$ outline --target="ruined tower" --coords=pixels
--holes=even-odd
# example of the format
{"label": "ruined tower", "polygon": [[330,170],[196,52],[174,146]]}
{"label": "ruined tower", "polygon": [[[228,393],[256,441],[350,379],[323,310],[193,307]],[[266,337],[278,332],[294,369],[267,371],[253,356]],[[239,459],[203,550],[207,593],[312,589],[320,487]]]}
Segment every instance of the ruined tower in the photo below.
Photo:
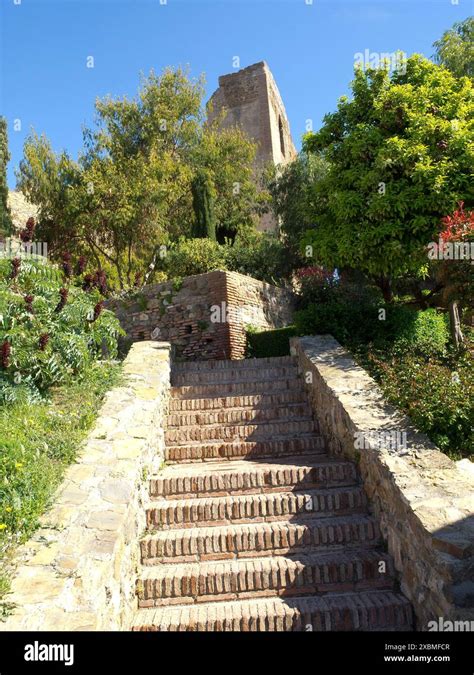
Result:
{"label": "ruined tower", "polygon": [[[256,160],[257,169],[269,162],[276,164],[286,164],[294,159],[297,153],[292,139],[288,120],[282,99],[272,74],[267,64],[263,61],[233,73],[219,77],[219,87],[212,96],[208,104],[208,115],[210,122],[220,115],[223,109],[226,113],[221,127],[239,126],[258,146]],[[278,225],[272,214],[266,214],[261,218],[259,229],[267,231],[275,231]]]}

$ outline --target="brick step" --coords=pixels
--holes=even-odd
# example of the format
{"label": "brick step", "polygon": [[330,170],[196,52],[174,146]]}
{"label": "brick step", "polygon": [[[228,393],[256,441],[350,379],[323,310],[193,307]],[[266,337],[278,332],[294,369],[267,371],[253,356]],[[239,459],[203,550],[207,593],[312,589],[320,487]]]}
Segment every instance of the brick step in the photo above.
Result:
{"label": "brick step", "polygon": [[149,490],[151,498],[196,498],[206,496],[221,496],[235,494],[263,493],[276,490],[287,491],[320,487],[331,487],[353,485],[357,483],[357,474],[355,465],[349,461],[335,460],[322,455],[304,458],[290,457],[285,464],[284,460],[264,462],[241,461],[213,463],[207,464],[205,472],[201,464],[175,464],[167,467],[156,476],[152,476],[149,481]]}
{"label": "brick step", "polygon": [[[170,398],[169,405],[169,409],[170,413],[182,411],[217,411],[240,408],[255,409],[273,408],[277,406],[292,404],[307,404],[307,397],[302,387],[298,389],[293,389],[276,393],[263,392],[258,394],[235,396],[219,396],[211,398],[190,398],[186,399]],[[275,388],[271,387],[269,391],[273,392]]]}
{"label": "brick step", "polygon": [[312,410],[308,403],[301,404],[296,403],[277,406],[272,406],[260,408],[247,407],[222,409],[205,412],[200,411],[194,412],[183,411],[175,412],[167,416],[167,428],[176,427],[197,425],[201,426],[219,424],[231,424],[250,423],[257,424],[290,419],[294,421],[312,418]]}
{"label": "brick step", "polygon": [[[249,598],[277,596],[308,595],[381,589],[394,590],[393,563],[388,555],[368,549],[349,553],[336,552],[288,557],[280,556],[241,560],[160,565],[144,568],[136,587],[140,608],[174,604],[189,604],[213,601],[225,601]],[[381,572],[381,562],[385,568]]]}
{"label": "brick step", "polygon": [[311,419],[305,420],[287,420],[279,422],[238,425],[209,425],[204,427],[197,425],[166,429],[165,440],[168,445],[181,445],[196,442],[207,442],[217,440],[229,442],[243,440],[247,441],[270,440],[276,437],[295,436],[319,431],[318,423]]}
{"label": "brick step", "polygon": [[177,500],[161,500],[151,503],[146,510],[147,526],[150,530],[161,527],[177,528],[212,525],[219,525],[259,521],[264,522],[275,520],[287,520],[291,517],[301,519],[316,515],[320,516],[352,513],[364,511],[366,504],[365,494],[361,486],[350,486],[298,492],[284,492]]}
{"label": "brick step", "polygon": [[143,565],[151,565],[161,562],[186,562],[243,558],[301,553],[318,552],[322,550],[350,550],[363,547],[372,548],[380,544],[380,532],[377,522],[369,515],[353,515],[351,516],[333,516],[321,518],[314,517],[304,522],[279,521],[208,527],[201,527],[167,530],[147,535],[140,541],[141,559]]}
{"label": "brick step", "polygon": [[243,600],[228,602],[217,602],[144,609],[139,609],[134,618],[132,630],[151,631],[305,631],[398,631],[412,630],[412,616],[410,604],[402,595],[388,591],[367,591],[369,592],[331,594],[321,597],[302,597]]}
{"label": "brick step", "polygon": [[223,360],[192,361],[173,363],[172,370],[173,373],[183,373],[200,372],[204,371],[233,369],[238,368],[239,370],[247,368],[284,366],[289,365],[295,365],[297,361],[296,357],[290,356],[284,356],[280,357],[268,357],[255,359]]}
{"label": "brick step", "polygon": [[292,379],[298,377],[298,370],[296,364],[287,364],[289,365],[266,366],[262,366],[251,368],[240,368],[236,366],[223,369],[216,369],[196,371],[186,371],[179,373],[172,371],[171,380],[173,386],[194,385],[213,384],[231,382],[254,382],[262,380],[277,379]]}
{"label": "brick step", "polygon": [[236,395],[251,395],[260,393],[264,393],[270,390],[283,391],[303,390],[302,381],[295,377],[290,379],[286,378],[277,378],[259,379],[258,381],[242,382],[227,381],[219,383],[202,385],[194,385],[171,387],[171,397],[180,399],[210,397],[220,397]]}
{"label": "brick step", "polygon": [[294,438],[275,438],[271,441],[218,442],[205,444],[191,443],[184,445],[176,445],[165,447],[165,460],[171,463],[180,462],[202,462],[218,460],[233,460],[241,458],[253,459],[258,458],[279,457],[291,455],[310,454],[323,454],[325,450],[324,438],[315,434],[309,434]]}

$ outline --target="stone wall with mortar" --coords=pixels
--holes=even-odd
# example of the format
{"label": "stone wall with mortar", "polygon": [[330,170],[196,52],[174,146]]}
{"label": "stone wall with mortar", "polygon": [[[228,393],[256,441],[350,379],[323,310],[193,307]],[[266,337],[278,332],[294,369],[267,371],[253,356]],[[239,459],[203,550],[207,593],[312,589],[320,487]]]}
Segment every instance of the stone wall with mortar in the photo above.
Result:
{"label": "stone wall with mortar", "polygon": [[108,301],[107,307],[115,312],[128,336],[133,341],[152,339],[165,340],[172,343],[177,360],[197,360],[243,358],[245,354],[245,330],[248,323],[263,329],[288,325],[292,319],[294,297],[291,292],[234,272],[215,271],[184,278],[179,284],[169,281],[146,286],[131,299]]}
{"label": "stone wall with mortar", "polygon": [[137,606],[135,591],[139,552],[138,539],[145,529],[146,475],[160,467],[164,454],[164,417],[166,413],[170,378],[170,344],[155,342],[143,342],[133,345],[124,363],[124,383],[107,394],[94,428],[80,452],[77,462],[68,469],[53,506],[43,518],[41,526],[30,541],[17,552],[11,591],[4,600],[13,606],[12,613],[4,623],[0,623],[0,630],[38,631],[127,630]]}
{"label": "stone wall with mortar", "polygon": [[[412,426],[410,420],[385,402],[375,382],[330,335],[291,339],[292,354],[297,355],[300,368],[304,374],[312,404],[331,452],[358,462],[365,488],[400,577],[401,589],[413,604],[419,630],[427,630],[428,622],[443,617],[447,620],[474,620],[474,483],[472,473],[460,468]],[[379,447],[356,449],[356,441],[363,437],[373,440],[375,434],[382,438],[394,431],[406,434],[406,447],[391,448],[382,442]]]}

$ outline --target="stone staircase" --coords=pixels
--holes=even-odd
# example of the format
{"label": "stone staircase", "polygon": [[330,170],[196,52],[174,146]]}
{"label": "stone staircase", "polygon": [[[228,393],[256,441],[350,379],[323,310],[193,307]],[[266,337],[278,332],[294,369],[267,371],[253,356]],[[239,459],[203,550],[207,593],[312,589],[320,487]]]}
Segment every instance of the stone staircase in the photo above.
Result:
{"label": "stone staircase", "polygon": [[368,511],[366,498],[354,464],[327,455],[293,358],[287,357],[240,361],[211,361],[175,365],[172,376],[173,383],[166,435],[166,469],[149,479],[150,501],[146,511],[148,531],[140,542],[142,567],[137,586],[139,607],[132,629],[145,631],[354,630],[411,630],[411,605],[396,589],[392,561],[383,550],[377,524]]}

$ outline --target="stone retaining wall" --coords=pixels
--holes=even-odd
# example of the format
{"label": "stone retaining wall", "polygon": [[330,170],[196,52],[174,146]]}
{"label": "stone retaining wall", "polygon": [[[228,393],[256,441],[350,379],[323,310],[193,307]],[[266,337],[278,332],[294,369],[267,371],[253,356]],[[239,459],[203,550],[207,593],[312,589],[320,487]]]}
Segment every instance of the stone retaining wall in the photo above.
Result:
{"label": "stone retaining wall", "polygon": [[[416,431],[409,420],[385,402],[375,382],[330,335],[290,339],[292,352],[296,355],[305,378],[312,404],[331,452],[358,462],[365,488],[400,577],[401,589],[413,604],[419,630],[428,630],[428,622],[442,617],[446,620],[474,620],[474,483],[471,472],[460,468],[432,444],[426,436]],[[399,437],[403,442],[390,447],[393,432],[407,435]],[[369,447],[360,447],[362,438],[370,440]],[[380,448],[374,440],[381,439]]]}
{"label": "stone retaining wall", "polygon": [[146,286],[131,299],[108,301],[107,307],[115,312],[128,336],[132,341],[158,339],[172,342],[177,360],[239,359],[245,356],[245,329],[248,324],[264,329],[284,326],[291,322],[294,298],[291,292],[234,272],[215,271],[184,278],[181,282],[169,281]]}
{"label": "stone retaining wall", "polygon": [[145,528],[146,475],[159,467],[164,455],[164,434],[163,429],[169,391],[170,344],[154,342],[142,342],[133,345],[124,363],[124,383],[107,394],[94,428],[79,455],[78,461],[68,469],[52,508],[42,519],[42,526],[28,543],[18,551],[11,591],[4,599],[15,606],[12,615],[0,626],[0,630],[41,631],[72,630],[127,630],[137,606],[135,591],[139,550],[138,541]]}

